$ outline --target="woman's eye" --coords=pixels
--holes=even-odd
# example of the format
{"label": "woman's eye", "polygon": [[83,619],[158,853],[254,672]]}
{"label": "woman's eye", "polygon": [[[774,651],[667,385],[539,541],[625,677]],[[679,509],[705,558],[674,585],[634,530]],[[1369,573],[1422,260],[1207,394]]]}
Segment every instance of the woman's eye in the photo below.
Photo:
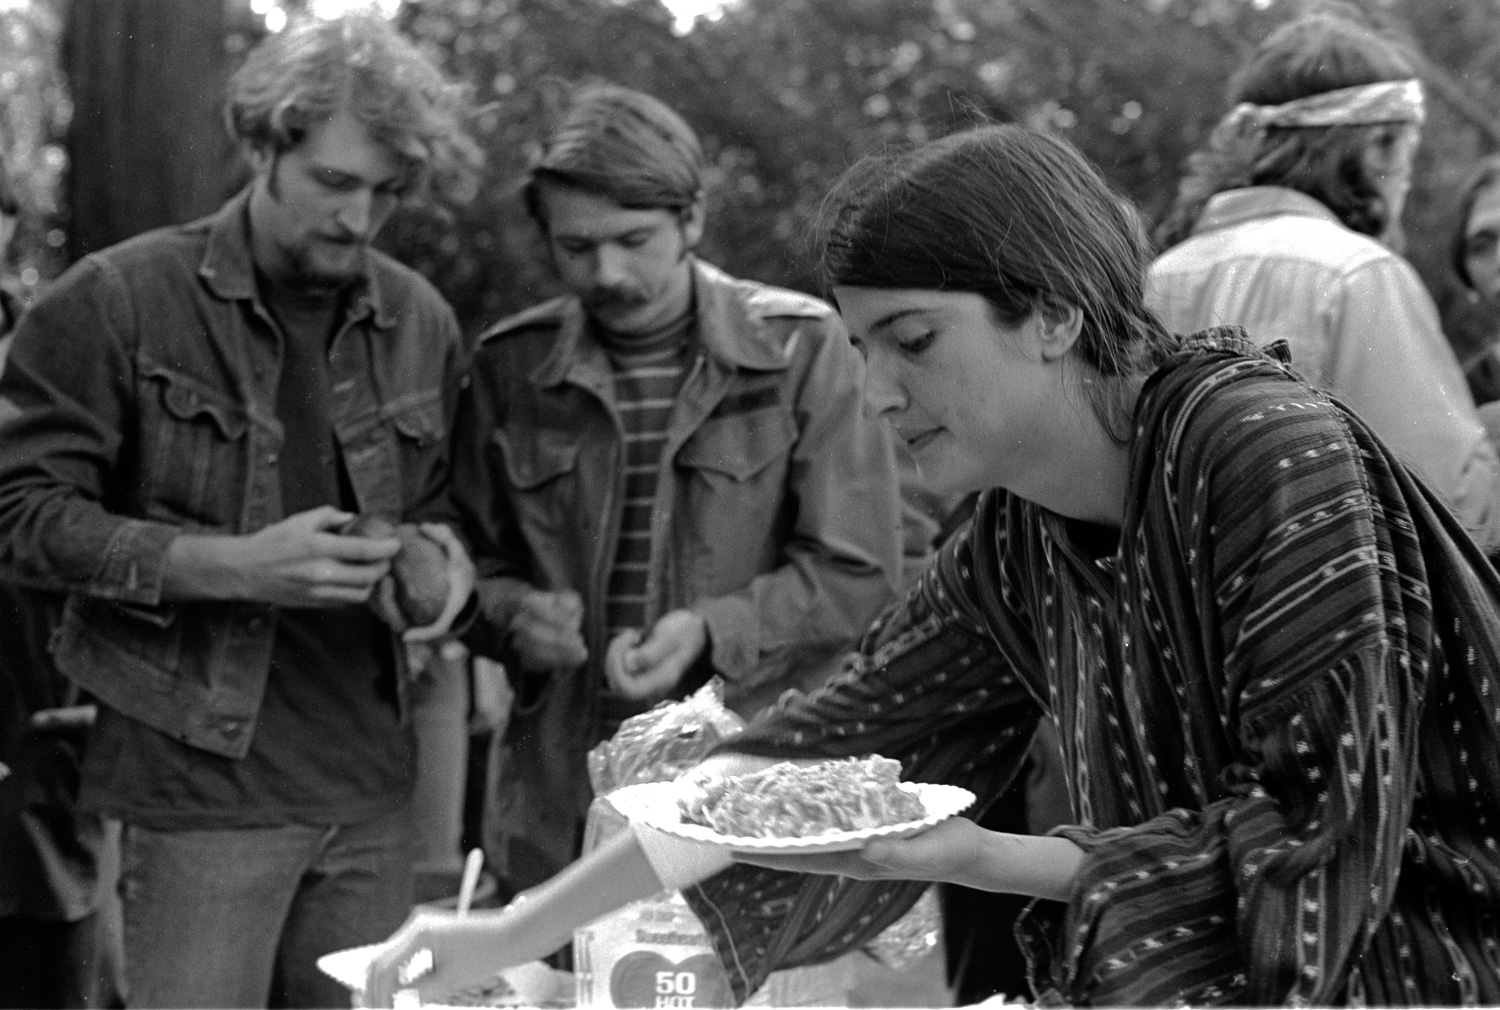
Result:
{"label": "woman's eye", "polygon": [[337,192],[344,192],[354,189],[358,184],[358,180],[342,174],[327,172],[322,172],[315,176],[316,180],[326,189]]}
{"label": "woman's eye", "polygon": [[931,344],[935,337],[935,331],[927,331],[912,337],[898,339],[897,345],[903,353],[910,355],[918,354],[926,350]]}

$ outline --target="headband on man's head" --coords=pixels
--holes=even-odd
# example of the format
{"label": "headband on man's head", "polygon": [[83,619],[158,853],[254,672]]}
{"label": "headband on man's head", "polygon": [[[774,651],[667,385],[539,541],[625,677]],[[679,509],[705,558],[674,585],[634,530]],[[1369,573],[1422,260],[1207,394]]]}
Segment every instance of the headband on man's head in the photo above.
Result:
{"label": "headband on man's head", "polygon": [[1423,90],[1420,81],[1414,79],[1380,82],[1319,93],[1278,105],[1239,104],[1226,116],[1225,123],[1241,130],[1277,127],[1286,128],[1378,125],[1388,123],[1410,123],[1420,125],[1425,117]]}

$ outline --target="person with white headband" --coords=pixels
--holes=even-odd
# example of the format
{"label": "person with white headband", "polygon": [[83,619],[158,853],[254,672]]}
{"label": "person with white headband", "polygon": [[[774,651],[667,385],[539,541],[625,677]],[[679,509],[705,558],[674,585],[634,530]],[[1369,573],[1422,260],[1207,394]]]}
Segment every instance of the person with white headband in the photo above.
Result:
{"label": "person with white headband", "polygon": [[1395,251],[1424,115],[1422,88],[1402,47],[1353,21],[1326,11],[1295,20],[1269,35],[1230,83],[1231,110],[1216,127],[1206,148],[1193,156],[1177,199],[1155,236],[1166,250],[1151,267],[1148,298],[1170,330],[1184,334],[1222,323],[1244,326],[1258,343],[1287,340],[1294,370],[1343,399],[1445,499],[1489,552],[1500,550],[1500,459],[1487,439],[1461,367],[1444,334],[1431,296],[1412,267]]}

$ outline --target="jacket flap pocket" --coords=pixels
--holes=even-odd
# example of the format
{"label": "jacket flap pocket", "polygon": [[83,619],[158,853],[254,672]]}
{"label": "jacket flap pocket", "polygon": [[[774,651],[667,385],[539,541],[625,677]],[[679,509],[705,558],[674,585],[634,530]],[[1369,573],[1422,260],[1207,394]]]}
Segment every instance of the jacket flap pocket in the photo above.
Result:
{"label": "jacket flap pocket", "polygon": [[509,480],[517,489],[530,490],[575,469],[579,452],[579,443],[571,433],[556,430],[514,426],[501,426],[492,431],[492,439],[501,451]]}
{"label": "jacket flap pocket", "polygon": [[167,628],[176,621],[181,608],[179,604],[171,603],[152,606],[120,601],[108,601],[107,606],[127,617],[148,623],[160,628]]}
{"label": "jacket flap pocket", "polygon": [[160,366],[149,366],[145,372],[146,378],[160,385],[162,402],[168,413],[182,421],[191,422],[203,418],[211,420],[226,439],[238,439],[243,436],[248,426],[248,419],[242,407],[231,398],[198,379]]}
{"label": "jacket flap pocket", "polygon": [[783,407],[705,421],[677,453],[677,463],[682,466],[723,473],[738,481],[746,480],[786,453],[797,442],[798,430],[788,411]]}
{"label": "jacket flap pocket", "polygon": [[439,395],[435,390],[429,398],[413,404],[406,405],[391,416],[392,422],[399,433],[423,446],[437,442],[444,437],[444,419]]}

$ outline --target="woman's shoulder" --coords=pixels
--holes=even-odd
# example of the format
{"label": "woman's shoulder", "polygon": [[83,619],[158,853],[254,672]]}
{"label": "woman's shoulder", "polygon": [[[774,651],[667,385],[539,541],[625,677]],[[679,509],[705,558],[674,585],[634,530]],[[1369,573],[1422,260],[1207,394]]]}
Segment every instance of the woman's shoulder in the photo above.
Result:
{"label": "woman's shoulder", "polygon": [[1338,406],[1325,394],[1315,389],[1293,370],[1283,341],[1260,347],[1237,327],[1223,327],[1188,336],[1147,383],[1137,410],[1137,439],[1169,467],[1181,465],[1194,469],[1207,464],[1206,454],[1272,452],[1306,439],[1312,430],[1344,431]]}
{"label": "woman's shoulder", "polygon": [[1214,327],[1180,336],[1145,385],[1137,413],[1148,416],[1155,412],[1186,414],[1206,401],[1218,401],[1227,397],[1248,398],[1274,395],[1285,384],[1307,385],[1291,368],[1289,347],[1285,339],[1259,344],[1240,325]]}

